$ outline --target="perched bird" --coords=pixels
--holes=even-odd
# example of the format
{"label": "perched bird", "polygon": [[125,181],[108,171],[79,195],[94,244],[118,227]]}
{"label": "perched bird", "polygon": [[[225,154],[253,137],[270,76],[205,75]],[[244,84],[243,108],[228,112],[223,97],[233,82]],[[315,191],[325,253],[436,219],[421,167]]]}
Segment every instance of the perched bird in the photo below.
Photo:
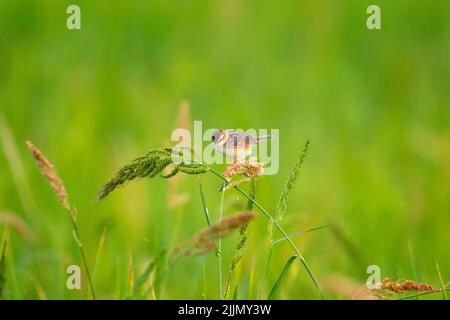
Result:
{"label": "perched bird", "polygon": [[217,129],[213,134],[211,138],[215,148],[217,150],[229,157],[234,159],[235,162],[243,160],[252,153],[252,148],[260,142],[260,141],[270,139],[271,137],[270,135],[257,137],[243,132],[227,130],[223,129]]}

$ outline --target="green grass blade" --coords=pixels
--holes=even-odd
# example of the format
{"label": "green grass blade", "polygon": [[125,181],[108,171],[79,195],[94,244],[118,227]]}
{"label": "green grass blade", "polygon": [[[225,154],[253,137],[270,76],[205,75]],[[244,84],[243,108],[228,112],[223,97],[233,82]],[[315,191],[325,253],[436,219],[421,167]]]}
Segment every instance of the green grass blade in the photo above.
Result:
{"label": "green grass blade", "polygon": [[[238,186],[234,186],[235,191],[236,190],[255,205],[270,221],[286,239],[292,248],[299,258],[301,262],[307,271],[309,276],[313,282],[321,297],[324,301],[326,298],[325,292],[322,289],[310,267],[306,260],[303,256],[300,251],[294,243],[289,237],[285,230],[281,226],[270,214],[267,210],[263,208],[260,204]],[[226,183],[229,183],[222,175],[210,167],[204,164],[201,164],[206,168],[214,175],[219,178]]]}
{"label": "green grass blade", "polygon": [[202,203],[202,207],[203,207],[207,223],[210,228],[211,225],[211,220],[209,215],[209,211],[207,206],[204,194],[201,181],[199,179],[199,188],[201,196]]}
{"label": "green grass blade", "polygon": [[[262,296],[262,292],[263,290],[266,277],[269,267],[272,254],[274,246],[288,239],[284,237],[277,240],[273,241],[271,245],[270,246],[269,251],[264,268],[260,288],[260,294],[259,292],[260,297]],[[289,236],[290,239],[313,231],[328,227],[328,225],[322,225],[320,226],[314,227],[309,229],[297,232]]]}
{"label": "green grass blade", "polygon": [[32,192],[25,171],[23,162],[20,156],[15,138],[5,118],[0,113],[0,145],[2,148],[11,172],[13,179],[21,205],[25,213],[29,219],[36,219],[32,212],[35,207],[35,202],[32,196]]}
{"label": "green grass blade", "polygon": [[442,289],[442,292],[445,300],[448,300],[448,297],[446,291],[446,287],[444,283],[444,281],[442,277],[442,275],[440,271],[439,264],[438,266],[437,260],[435,263],[441,285]]}
{"label": "green grass blade", "polygon": [[2,247],[0,257],[0,300],[2,296],[2,295],[6,282],[6,275],[5,277],[6,269],[6,239],[4,239],[2,245]]}
{"label": "green grass blade", "polygon": [[[278,230],[286,239],[294,251],[298,256],[301,262],[304,266],[318,291],[322,299],[326,300],[326,296],[321,288],[308,263],[292,240],[289,237],[285,231],[273,218],[257,201],[251,200],[260,211],[273,223]],[[250,196],[237,186],[233,187],[237,190],[248,199],[251,199]]]}
{"label": "green grass blade", "polygon": [[152,260],[147,266],[142,273],[134,282],[132,292],[125,298],[128,299],[138,299],[142,297],[141,292],[143,287],[148,280],[150,276],[156,265],[156,260]]}
{"label": "green grass blade", "polygon": [[408,295],[403,296],[393,299],[394,300],[404,300],[412,298],[415,298],[421,296],[437,293],[441,292],[445,292],[450,290],[450,288],[446,288],[444,289],[440,289],[433,291],[421,292]]}
{"label": "green grass blade", "polygon": [[411,266],[414,278],[414,280],[418,282],[419,281],[418,276],[417,270],[415,262],[413,250],[411,241],[409,239],[408,244],[408,252]]}
{"label": "green grass blade", "polygon": [[[219,300],[222,300],[222,249],[222,242],[221,237],[219,237],[218,242],[218,249],[217,253],[218,261],[218,282],[219,296]],[[224,197],[225,191],[223,187],[221,193],[221,198],[219,212],[219,217],[218,221],[221,221],[223,216]]]}
{"label": "green grass blade", "polygon": [[291,256],[286,263],[283,269],[275,283],[270,292],[269,297],[268,295],[268,300],[273,300],[279,288],[287,274],[293,262],[297,257],[298,256]]}
{"label": "green grass blade", "polygon": [[[228,271],[228,275],[225,287],[225,291],[224,295],[225,299],[228,299],[230,292],[231,281],[237,267],[244,256],[247,250],[247,244],[249,232],[249,228],[248,224],[244,224],[246,225],[241,226],[238,239],[236,244],[231,262]],[[252,199],[256,199],[256,179],[252,178],[250,182],[250,196]],[[253,202],[248,201],[247,206],[247,211],[253,211]]]}
{"label": "green grass blade", "polygon": [[269,248],[269,251],[267,257],[266,262],[264,266],[263,273],[260,286],[260,290],[259,294],[260,298],[261,298],[263,294],[263,290],[265,289],[265,285],[268,269],[269,271],[269,267],[272,255],[273,250],[273,246],[272,244]]}
{"label": "green grass blade", "polygon": [[110,223],[108,223],[103,229],[103,231],[98,244],[94,266],[92,270],[92,280],[94,280],[98,264],[100,259],[100,255],[101,253],[105,242],[106,236],[107,231],[110,225]]}
{"label": "green grass blade", "polygon": [[203,289],[202,296],[203,300],[206,300],[207,298],[206,291],[207,283],[206,274],[206,270],[205,261],[203,261],[202,265],[203,281]]}
{"label": "green grass blade", "polygon": [[[309,229],[297,232],[293,234],[288,237],[290,239],[310,232],[328,227],[328,225],[323,225],[315,227]],[[279,243],[283,241],[287,240],[287,237],[284,237],[277,240],[273,241],[272,246],[274,246]]]}
{"label": "green grass blade", "polygon": [[236,285],[233,295],[233,299],[232,297],[233,300],[238,300],[238,285]]}

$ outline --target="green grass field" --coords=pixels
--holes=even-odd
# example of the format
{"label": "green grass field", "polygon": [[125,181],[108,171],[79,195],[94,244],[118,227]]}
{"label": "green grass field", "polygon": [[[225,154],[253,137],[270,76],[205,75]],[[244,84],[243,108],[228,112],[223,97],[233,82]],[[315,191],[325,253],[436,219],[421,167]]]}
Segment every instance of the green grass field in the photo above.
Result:
{"label": "green grass field", "polygon": [[[95,199],[103,184],[122,166],[151,149],[169,145],[171,132],[176,126],[181,102],[190,101],[190,122],[201,120],[206,128],[280,128],[280,169],[277,175],[258,177],[256,201],[270,213],[275,215],[278,199],[307,138],[312,144],[280,225],[290,234],[320,226],[329,226],[291,239],[309,264],[328,299],[347,299],[366,282],[368,265],[379,265],[382,278],[415,280],[439,288],[443,287],[435,264],[439,264],[444,286],[450,279],[450,3],[444,0],[426,1],[415,0],[273,1],[40,1],[8,0],[0,2],[0,240],[6,240],[4,271],[0,275],[5,279],[2,299],[92,299],[77,244],[72,237],[71,222],[25,146],[28,139],[47,155],[65,184],[71,204],[78,210],[77,223],[98,299],[123,299],[131,293],[133,284],[151,260],[185,242],[207,225],[197,175],[175,180],[155,178],[131,182],[99,202]],[[240,299],[266,299],[289,258],[296,254],[286,240],[275,248],[265,278],[264,271],[269,251],[268,220],[257,208],[258,216],[250,224],[247,250],[234,273],[231,290]],[[219,299],[218,256],[212,252],[203,256],[182,258],[166,273],[167,262],[158,263],[143,287],[148,288],[162,275],[166,276],[141,298],[150,299]],[[296,258],[283,277],[274,299],[317,299],[321,298],[303,265]],[[218,222],[221,201],[220,180],[208,173],[200,177],[212,223]],[[245,210],[247,199],[234,189],[224,192],[223,217]],[[239,232],[222,239],[222,286],[225,282]],[[66,289],[66,267],[73,264],[82,267],[82,290]],[[381,7],[382,30],[366,29],[367,7],[374,2]],[[66,29],[66,7],[77,3],[81,9],[81,30]],[[444,299],[443,293],[433,293],[419,299]],[[216,170],[223,173],[225,165],[212,166]],[[283,237],[274,229],[274,240]]]}

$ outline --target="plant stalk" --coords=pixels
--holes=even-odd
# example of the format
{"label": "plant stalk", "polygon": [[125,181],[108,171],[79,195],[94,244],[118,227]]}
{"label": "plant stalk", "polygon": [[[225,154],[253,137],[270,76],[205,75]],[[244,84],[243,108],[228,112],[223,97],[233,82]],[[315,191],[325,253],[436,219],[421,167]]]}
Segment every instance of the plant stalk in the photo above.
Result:
{"label": "plant stalk", "polygon": [[[221,237],[219,237],[218,242],[218,249],[217,253],[218,259],[218,278],[219,296],[219,300],[222,300],[222,249],[222,241]],[[221,221],[223,216],[224,196],[225,190],[224,186],[221,191],[221,197],[219,213],[219,221]]]}
{"label": "plant stalk", "polygon": [[[270,213],[265,210],[258,202],[253,199],[244,191],[238,186],[234,186],[234,188],[255,205],[275,226],[288,242],[292,248],[299,258],[301,262],[307,271],[322,299],[326,300],[326,296],[313,273],[307,262],[297,247],[277,221],[274,220]],[[209,170],[213,174],[218,177],[226,183],[228,183],[228,180],[224,178],[221,174],[216,171],[208,166],[202,163],[196,163],[202,165]]]}
{"label": "plant stalk", "polygon": [[78,228],[77,226],[75,212],[71,209],[70,216],[70,220],[72,224],[73,234],[73,235],[78,246],[79,247],[82,260],[86,273],[90,290],[92,295],[93,299],[96,300],[96,296],[95,293],[91,276],[87,262],[86,256],[83,247],[82,243],[80,239]]}

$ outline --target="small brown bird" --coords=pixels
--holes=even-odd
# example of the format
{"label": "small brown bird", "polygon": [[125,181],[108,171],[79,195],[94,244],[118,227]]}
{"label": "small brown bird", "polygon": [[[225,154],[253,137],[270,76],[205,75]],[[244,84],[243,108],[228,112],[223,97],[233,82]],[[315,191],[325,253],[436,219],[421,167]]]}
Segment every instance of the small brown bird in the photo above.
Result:
{"label": "small brown bird", "polygon": [[270,139],[271,137],[270,135],[257,137],[243,132],[227,130],[223,129],[219,129],[214,132],[211,139],[214,144],[215,149],[219,151],[229,157],[234,159],[235,162],[243,160],[252,153],[252,148],[260,142],[260,141]]}

